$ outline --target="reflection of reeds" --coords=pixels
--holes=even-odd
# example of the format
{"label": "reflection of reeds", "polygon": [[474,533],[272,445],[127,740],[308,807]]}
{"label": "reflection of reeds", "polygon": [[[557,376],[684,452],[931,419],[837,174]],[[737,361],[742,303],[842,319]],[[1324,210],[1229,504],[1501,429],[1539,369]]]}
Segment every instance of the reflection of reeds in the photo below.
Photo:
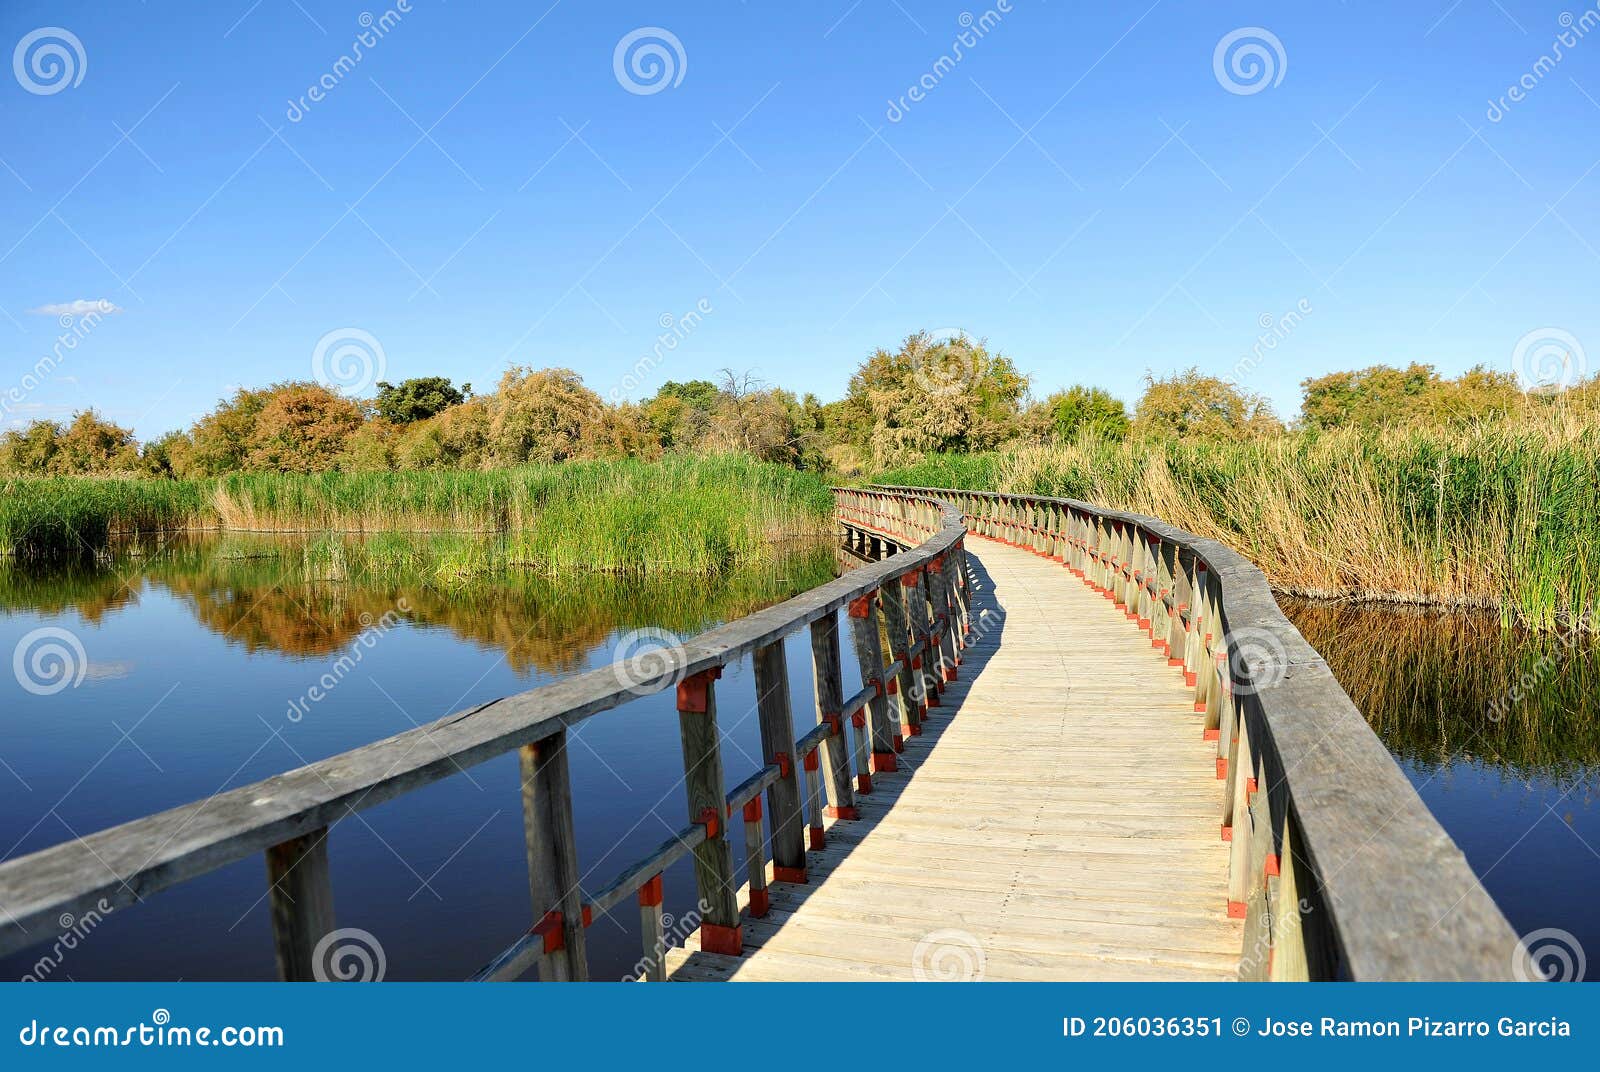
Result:
{"label": "reflection of reeds", "polygon": [[[159,547],[123,548],[99,562],[76,562],[43,570],[24,562],[0,562],[0,608],[57,614],[72,608],[88,620],[99,620],[134,601],[147,585],[186,601],[203,627],[248,650],[318,658],[347,648],[367,626],[404,602],[413,627],[446,629],[458,637],[504,653],[516,672],[561,673],[581,666],[587,653],[615,632],[650,626],[686,635],[781,600],[831,578],[836,570],[832,543],[811,541],[785,546],[770,561],[723,571],[713,579],[681,574],[654,576],[596,574],[563,579],[505,566],[498,536],[362,537],[231,536],[163,539]],[[418,562],[471,562],[466,572],[418,572]]]}
{"label": "reflection of reeds", "polygon": [[1319,603],[1280,597],[1285,612],[1328,665],[1392,753],[1429,770],[1459,758],[1505,768],[1513,777],[1552,779],[1564,785],[1593,782],[1600,771],[1600,649],[1589,638],[1504,628],[1491,614]]}
{"label": "reflection of reeds", "polygon": [[1592,424],[1289,436],[1242,443],[1084,443],[973,458],[933,458],[920,467],[879,476],[883,482],[982,488],[1070,497],[1156,516],[1185,529],[1227,543],[1256,561],[1279,590],[1316,596],[1501,608],[1504,619],[1543,629],[1570,623],[1594,626],[1600,592],[1600,426]]}
{"label": "reflection of reeds", "polygon": [[[736,455],[673,458],[651,463],[631,460],[578,462],[504,470],[292,474],[235,474],[212,481],[112,480],[57,478],[5,480],[0,508],[0,545],[26,556],[77,554],[102,548],[111,533],[196,526],[260,532],[442,532],[503,534],[502,557],[526,568],[545,571],[662,572],[704,573],[768,558],[775,537],[830,532],[831,496],[818,476]],[[478,567],[463,542],[456,549],[465,556],[445,566],[467,572]]]}

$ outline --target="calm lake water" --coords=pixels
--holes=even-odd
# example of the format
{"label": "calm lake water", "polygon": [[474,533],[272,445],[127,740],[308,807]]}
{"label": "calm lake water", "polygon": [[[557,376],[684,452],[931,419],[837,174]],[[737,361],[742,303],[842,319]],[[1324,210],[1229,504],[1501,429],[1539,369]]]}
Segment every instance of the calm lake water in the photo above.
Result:
{"label": "calm lake water", "polygon": [[[414,544],[407,542],[225,538],[129,548],[103,564],[44,569],[0,559],[0,655],[23,649],[23,673],[0,673],[0,858],[10,858],[270,776],[492,699],[608,662],[634,630],[691,634],[823,582],[840,568],[832,547],[795,547],[774,566],[721,578],[630,582],[601,577],[556,582],[515,572],[468,584],[446,572],[422,584]],[[1505,631],[1491,619],[1285,602],[1290,617],[1320,651],[1520,932],[1555,926],[1600,950],[1600,807],[1600,652]],[[465,978],[531,924],[516,755],[506,755],[336,824],[329,841],[338,925],[369,930],[382,944],[389,980]],[[111,914],[44,974],[35,967],[57,938],[0,961],[0,979],[42,973],[53,979],[269,979],[275,976],[262,860],[255,856]],[[669,691],[591,718],[573,732],[571,752],[581,870],[593,891],[686,823],[677,721]],[[718,684],[728,785],[755,771],[760,750],[751,672],[741,665]],[[588,931],[593,977],[620,979],[640,957],[637,914],[630,900]],[[46,696],[26,657],[48,641],[81,644],[83,680]],[[788,647],[797,728],[813,724],[809,642],[803,632]],[[665,875],[667,912],[680,920],[695,906],[692,871],[684,860]],[[362,657],[319,702],[306,696],[342,654]],[[846,643],[846,681],[857,674]]]}
{"label": "calm lake water", "polygon": [[[342,542],[227,539],[180,542],[102,565],[44,572],[0,559],[0,652],[9,655],[36,629],[66,629],[81,645],[87,670],[80,684],[40,696],[11,672],[0,674],[0,857],[9,858],[258,780],[426,723],[458,710],[611,661],[618,644],[636,629],[689,635],[824,582],[839,569],[832,546],[794,547],[776,566],[719,577],[630,582],[603,577],[557,582],[512,572],[489,583],[392,583],[385,574],[416,576],[371,548]],[[527,930],[531,921],[517,758],[513,752],[336,824],[329,841],[337,922],[370,931],[383,946],[389,980],[465,978]],[[58,980],[275,978],[262,858],[255,856],[107,915],[48,975]],[[670,689],[591,718],[568,738],[584,887],[596,890],[687,823],[676,710]],[[752,676],[748,666],[730,669],[717,687],[730,787],[761,765]],[[630,899],[588,931],[592,973],[596,979],[619,979],[641,957],[637,909]],[[799,731],[814,725],[808,637],[792,638],[789,660]],[[665,874],[666,911],[681,919],[697,902],[687,859]],[[0,979],[27,976],[57,938],[50,933],[41,947],[0,960]],[[319,702],[306,702],[307,690],[352,650],[362,658]]]}

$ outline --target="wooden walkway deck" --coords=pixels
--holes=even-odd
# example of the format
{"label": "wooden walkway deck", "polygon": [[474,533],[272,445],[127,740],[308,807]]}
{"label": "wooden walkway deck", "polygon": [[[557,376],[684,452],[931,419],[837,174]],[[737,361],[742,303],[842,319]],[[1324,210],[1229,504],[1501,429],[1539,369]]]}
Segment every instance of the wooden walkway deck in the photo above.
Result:
{"label": "wooden walkway deck", "polygon": [[771,910],[763,919],[744,918],[744,955],[732,957],[701,952],[698,933],[667,957],[671,978],[679,981],[916,979],[1065,980],[1217,980],[1233,978],[1240,962],[1241,922],[1227,918],[1228,855],[1217,819],[1224,791],[1216,776],[1216,746],[1204,741],[1191,690],[1125,615],[1056,562],[999,543],[972,540],[974,634],[960,672],[919,736],[906,741],[897,772],[873,775],[874,792],[858,799],[861,819],[831,823],[823,850],[807,853],[808,884],[771,884]]}

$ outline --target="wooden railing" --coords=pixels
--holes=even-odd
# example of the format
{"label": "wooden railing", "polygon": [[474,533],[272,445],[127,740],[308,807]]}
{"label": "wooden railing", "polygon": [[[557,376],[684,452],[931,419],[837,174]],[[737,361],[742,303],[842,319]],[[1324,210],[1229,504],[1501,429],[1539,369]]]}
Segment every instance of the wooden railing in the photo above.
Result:
{"label": "wooden railing", "polygon": [[1230,548],[1149,518],[1066,499],[925,488],[877,488],[868,497],[869,513],[892,517],[903,503],[937,499],[960,508],[972,533],[1053,558],[1115,603],[1149,637],[1155,652],[1194,689],[1194,711],[1204,713],[1202,736],[1216,745],[1217,775],[1226,782],[1220,817],[1222,839],[1229,841],[1229,914],[1244,920],[1240,975],[1246,979],[1440,980],[1537,978],[1516,935],[1462,856],[1317,654],[1281,612],[1263,573]]}
{"label": "wooden railing", "polygon": [[[877,534],[892,554],[778,605],[707,631],[645,663],[617,663],[493,702],[281,775],[0,864],[0,955],[50,939],[60,916],[121,907],[254,854],[264,853],[278,970],[284,980],[316,978],[318,942],[335,929],[328,849],[329,827],[349,816],[514,750],[520,755],[533,924],[474,977],[485,980],[517,978],[536,965],[543,980],[580,980],[588,977],[584,928],[632,897],[641,911],[646,980],[664,977],[662,871],[692,854],[706,951],[738,954],[742,940],[730,820],[741,814],[751,916],[766,914],[768,854],[776,881],[805,881],[806,848],[824,837],[823,780],[831,815],[854,819],[857,793],[870,793],[873,772],[894,768],[904,734],[918,734],[928,706],[955,674],[968,625],[963,521],[950,507],[928,496],[837,492],[841,520]],[[567,754],[568,728],[631,699],[676,686],[688,823],[654,851],[587,899],[580,887]],[[714,685],[722,669],[749,655],[753,663],[764,766],[729,792],[725,787]],[[783,639],[809,627],[815,686],[816,725],[796,738]],[[862,686],[845,697],[839,638],[839,611],[846,610]]]}

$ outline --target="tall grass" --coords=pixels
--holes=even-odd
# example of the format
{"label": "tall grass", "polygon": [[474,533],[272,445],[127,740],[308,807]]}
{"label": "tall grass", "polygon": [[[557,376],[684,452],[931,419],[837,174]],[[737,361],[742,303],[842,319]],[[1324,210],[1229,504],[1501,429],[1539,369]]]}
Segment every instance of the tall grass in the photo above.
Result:
{"label": "tall grass", "polygon": [[492,559],[548,572],[578,570],[616,572],[662,571],[700,573],[767,558],[781,538],[828,531],[832,497],[820,477],[734,455],[646,461],[631,460],[579,462],[491,471],[444,471],[316,474],[237,474],[206,481],[42,479],[8,481],[0,518],[0,539],[18,555],[70,554],[102,548],[112,533],[188,527],[265,532],[446,532],[502,534],[496,545],[463,541],[450,559],[466,572]]}
{"label": "tall grass", "polygon": [[21,557],[54,557],[90,553],[104,546],[111,533],[181,528],[204,524],[206,489],[196,482],[99,477],[11,477],[0,479],[0,547]]}
{"label": "tall grass", "polygon": [[1596,626],[1600,598],[1600,428],[1565,427],[1288,435],[1249,443],[1082,443],[1074,446],[1024,449],[977,460],[933,459],[917,469],[879,474],[880,482],[941,484],[1070,497],[1152,515],[1189,530],[1228,543],[1255,561],[1281,590],[1313,596],[1496,607],[1505,618],[1535,627]]}

